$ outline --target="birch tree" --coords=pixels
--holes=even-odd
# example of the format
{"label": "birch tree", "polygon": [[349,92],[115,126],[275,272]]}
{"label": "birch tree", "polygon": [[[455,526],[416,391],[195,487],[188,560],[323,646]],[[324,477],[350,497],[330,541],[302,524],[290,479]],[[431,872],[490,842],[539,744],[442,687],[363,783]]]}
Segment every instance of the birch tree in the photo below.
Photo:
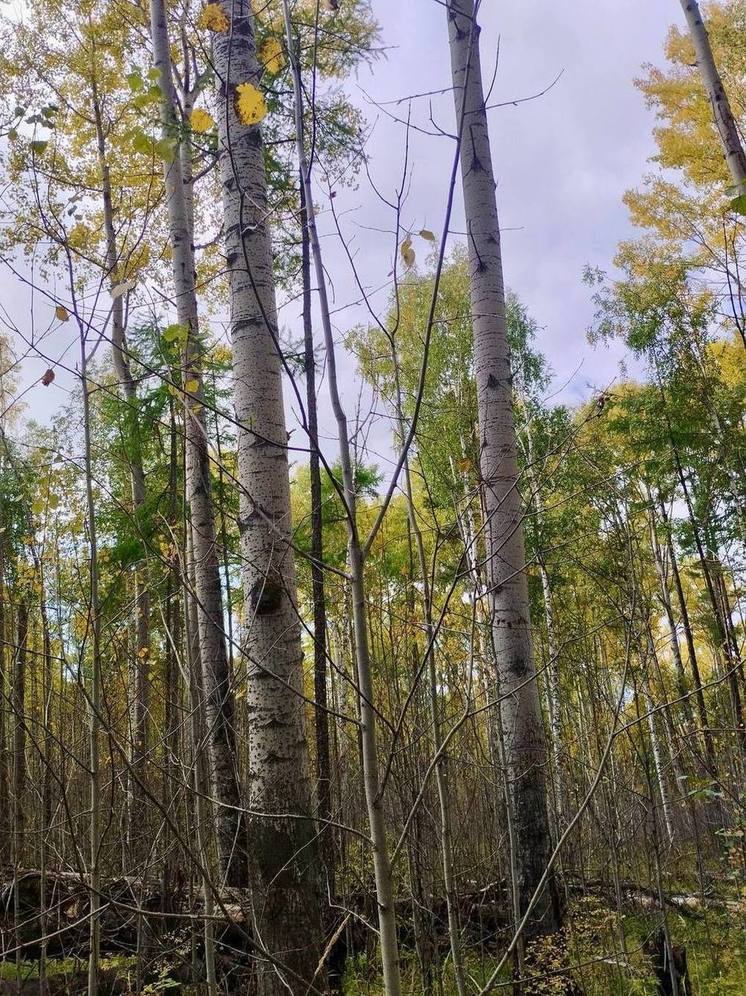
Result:
{"label": "birch tree", "polygon": [[680,0],[695,50],[697,63],[710,104],[728,168],[738,195],[746,193],[746,158],[737,123],[734,117],[710,44],[708,33],[701,14],[697,0]]}
{"label": "birch tree", "polygon": [[151,34],[154,67],[159,71],[163,140],[172,149],[163,166],[169,223],[176,311],[179,325],[187,332],[183,360],[184,423],[186,460],[186,494],[189,510],[198,627],[209,758],[210,789],[216,804],[216,826],[222,873],[230,884],[243,884],[246,877],[246,850],[235,754],[234,703],[223,629],[223,609],[204,404],[193,242],[179,150],[179,124],[177,120],[165,0],[150,0]]}
{"label": "birch tree", "polygon": [[[218,83],[219,153],[234,369],[234,399],[238,428],[238,475],[240,483],[240,528],[245,620],[244,654],[247,664],[247,706],[249,713],[249,794],[251,846],[250,860],[254,929],[265,948],[310,982],[319,962],[321,947],[316,831],[302,692],[302,649],[291,532],[287,435],[282,388],[282,358],[279,341],[266,177],[260,123],[264,114],[250,0],[224,0],[213,46],[214,68]],[[260,991],[266,995],[300,991],[297,980],[280,978],[275,968],[265,964],[260,971]]]}
{"label": "birch tree", "polygon": [[[479,430],[479,451],[485,520],[485,541],[490,594],[491,628],[502,716],[516,846],[516,861],[521,912],[525,911],[546,868],[551,850],[545,773],[547,752],[532,650],[522,518],[523,508],[518,487],[517,445],[513,419],[511,360],[506,331],[500,234],[486,110],[481,77],[478,28],[474,0],[451,0],[447,8],[452,77],[457,120],[462,120],[461,171],[468,244]],[[552,882],[538,901],[525,931],[529,935],[558,927],[559,916]]]}

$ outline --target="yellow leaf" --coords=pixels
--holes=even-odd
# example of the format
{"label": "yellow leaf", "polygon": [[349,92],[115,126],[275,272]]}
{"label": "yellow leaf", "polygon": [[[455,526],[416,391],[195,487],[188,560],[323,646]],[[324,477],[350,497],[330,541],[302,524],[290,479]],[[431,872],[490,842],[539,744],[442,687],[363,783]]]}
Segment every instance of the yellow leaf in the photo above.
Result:
{"label": "yellow leaf", "polygon": [[281,71],[285,63],[284,51],[281,43],[276,37],[269,37],[262,46],[259,52],[259,57],[266,70],[271,74],[275,75]]}
{"label": "yellow leaf", "polygon": [[184,385],[185,392],[194,393],[199,390],[199,380],[195,378],[191,378],[186,381]]}
{"label": "yellow leaf", "polygon": [[422,229],[419,233],[420,237],[427,241],[435,241],[435,237],[434,233],[430,230],[426,229]]}
{"label": "yellow leaf", "polygon": [[236,112],[241,123],[247,126],[260,123],[268,112],[262,93],[252,83],[242,83],[237,86]]}
{"label": "yellow leaf", "polygon": [[193,110],[190,117],[190,122],[192,130],[197,133],[205,133],[210,131],[214,126],[214,121],[210,114],[202,108],[197,107]]}
{"label": "yellow leaf", "polygon": [[62,305],[57,305],[55,309],[55,315],[57,319],[61,322],[67,322],[70,317],[68,310]]}
{"label": "yellow leaf", "polygon": [[412,247],[412,241],[410,236],[408,235],[401,245],[400,250],[402,258],[406,266],[410,268],[414,265],[416,256],[413,248]]}
{"label": "yellow leaf", "polygon": [[219,33],[226,33],[230,26],[229,20],[219,3],[209,3],[202,9],[196,23],[196,27]]}

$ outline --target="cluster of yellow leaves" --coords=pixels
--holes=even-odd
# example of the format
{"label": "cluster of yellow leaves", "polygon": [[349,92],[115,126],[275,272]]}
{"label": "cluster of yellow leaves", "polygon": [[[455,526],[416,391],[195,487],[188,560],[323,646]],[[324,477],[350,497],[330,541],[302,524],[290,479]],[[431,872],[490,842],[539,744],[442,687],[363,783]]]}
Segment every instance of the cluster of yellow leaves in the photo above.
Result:
{"label": "cluster of yellow leaves", "polygon": [[232,350],[227,345],[221,344],[216,344],[210,352],[210,361],[215,364],[224,365],[231,363],[232,359]]}
{"label": "cluster of yellow leaves", "polygon": [[275,75],[281,71],[285,64],[285,58],[283,46],[279,39],[271,35],[261,47],[259,54],[259,58],[262,64],[270,74]]}
{"label": "cluster of yellow leaves", "polygon": [[267,107],[262,93],[251,83],[241,83],[236,87],[236,112],[241,123],[248,126],[260,123],[267,114]]}
{"label": "cluster of yellow leaves", "polygon": [[190,122],[192,130],[197,133],[205,133],[213,129],[215,123],[211,115],[205,109],[197,107],[192,112],[190,116]]}
{"label": "cluster of yellow leaves", "polygon": [[224,33],[228,31],[230,26],[230,22],[219,3],[209,3],[202,9],[196,23],[198,28],[212,31],[218,33]]}
{"label": "cluster of yellow leaves", "polygon": [[400,253],[405,264],[409,269],[414,265],[416,257],[415,251],[412,246],[412,240],[410,235],[407,235],[400,247]]}
{"label": "cluster of yellow leaves", "polygon": [[[408,233],[400,247],[400,252],[406,267],[409,268],[413,267],[416,259],[416,254],[412,244],[412,235]],[[417,233],[424,241],[435,242],[435,234],[430,230],[424,228]]]}

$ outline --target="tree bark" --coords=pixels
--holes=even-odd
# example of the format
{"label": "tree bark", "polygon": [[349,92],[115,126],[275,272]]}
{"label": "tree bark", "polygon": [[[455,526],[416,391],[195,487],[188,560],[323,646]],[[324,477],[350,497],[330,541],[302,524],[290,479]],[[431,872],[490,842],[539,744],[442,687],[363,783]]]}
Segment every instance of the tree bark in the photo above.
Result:
{"label": "tree bark", "polygon": [[[522,500],[517,488],[518,470],[516,441],[512,407],[511,364],[506,332],[500,234],[479,53],[479,29],[474,20],[474,0],[451,0],[447,8],[453,83],[457,120],[462,122],[461,171],[467,229],[480,441],[480,464],[486,519],[485,535],[492,618],[492,633],[498,671],[507,767],[510,775],[521,912],[525,911],[548,862],[551,851],[545,775],[547,752],[531,643],[528,591],[522,526]],[[552,876],[526,927],[527,936],[557,929],[561,917]]]}
{"label": "tree bark", "polygon": [[[197,618],[208,743],[210,791],[215,801],[216,832],[222,873],[229,884],[240,885],[246,882],[246,847],[235,755],[234,704],[223,629],[223,608],[205,416],[192,232],[184,186],[180,150],[175,145],[173,157],[164,164],[165,184],[173,263],[173,273],[178,321],[187,331],[183,370],[186,467],[185,472],[193,555]],[[163,137],[176,143],[179,134],[164,0],[151,0],[151,32],[154,65],[160,72]]]}
{"label": "tree bark", "polygon": [[685,15],[695,51],[697,62],[708,98],[711,104],[715,123],[719,134],[728,168],[734,184],[738,189],[739,194],[746,193],[746,157],[736,122],[712,52],[707,31],[696,0],[679,0]]}
{"label": "tree bark", "polygon": [[[230,25],[228,32],[215,34],[213,55],[219,90],[219,153],[224,213],[224,234],[229,285],[238,443],[238,474],[240,483],[240,528],[246,628],[244,651],[247,661],[247,707],[249,711],[249,771],[252,843],[250,863],[255,931],[266,948],[309,983],[316,969],[321,951],[318,849],[302,687],[302,651],[293,557],[290,542],[291,518],[286,426],[282,389],[282,360],[279,342],[261,127],[242,123],[236,111],[237,85],[259,82],[250,0],[226,0],[220,5]],[[281,978],[269,964],[260,966],[259,988],[263,996],[300,992],[298,980]]]}

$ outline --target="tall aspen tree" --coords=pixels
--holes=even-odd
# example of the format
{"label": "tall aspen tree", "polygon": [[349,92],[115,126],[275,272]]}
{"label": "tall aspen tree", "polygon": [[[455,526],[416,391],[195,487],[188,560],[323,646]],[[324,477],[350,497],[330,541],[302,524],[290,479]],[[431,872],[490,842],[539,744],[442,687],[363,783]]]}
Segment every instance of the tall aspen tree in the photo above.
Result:
{"label": "tall aspen tree", "polygon": [[[213,55],[218,87],[218,130],[234,373],[234,403],[238,426],[238,475],[240,483],[240,533],[245,613],[244,655],[246,659],[249,753],[250,865],[254,930],[265,949],[310,983],[321,956],[320,900],[317,837],[302,690],[302,650],[293,555],[290,543],[291,517],[287,436],[282,388],[282,357],[279,344],[265,165],[260,119],[249,121],[238,105],[242,93],[252,93],[261,107],[252,10],[250,0],[225,0],[221,5],[227,28],[214,34]],[[260,972],[259,984],[262,995],[307,991],[293,978],[281,978],[276,968],[266,963]]]}
{"label": "tall aspen tree", "polygon": [[224,634],[222,594],[205,415],[192,233],[178,144],[178,127],[165,0],[150,0],[153,64],[158,71],[162,95],[161,114],[164,141],[171,144],[174,151],[163,164],[172,254],[176,312],[179,324],[186,330],[183,371],[186,466],[186,488],[192,540],[194,579],[208,746],[210,790],[216,804],[216,826],[222,873],[230,884],[244,884],[246,876],[246,849],[235,753],[234,706]]}
{"label": "tall aspen tree", "polygon": [[[473,0],[450,0],[447,9],[453,88],[457,119],[462,120],[461,171],[467,233],[479,429],[480,464],[486,521],[485,536],[493,642],[496,662],[514,826],[519,896],[522,912],[527,906],[549,862],[551,847],[546,788],[547,750],[533,656],[522,520],[524,506],[517,486],[518,470],[510,352],[507,338],[500,233],[486,109],[481,76],[479,33]],[[551,880],[526,927],[527,935],[557,928],[559,915]]]}

